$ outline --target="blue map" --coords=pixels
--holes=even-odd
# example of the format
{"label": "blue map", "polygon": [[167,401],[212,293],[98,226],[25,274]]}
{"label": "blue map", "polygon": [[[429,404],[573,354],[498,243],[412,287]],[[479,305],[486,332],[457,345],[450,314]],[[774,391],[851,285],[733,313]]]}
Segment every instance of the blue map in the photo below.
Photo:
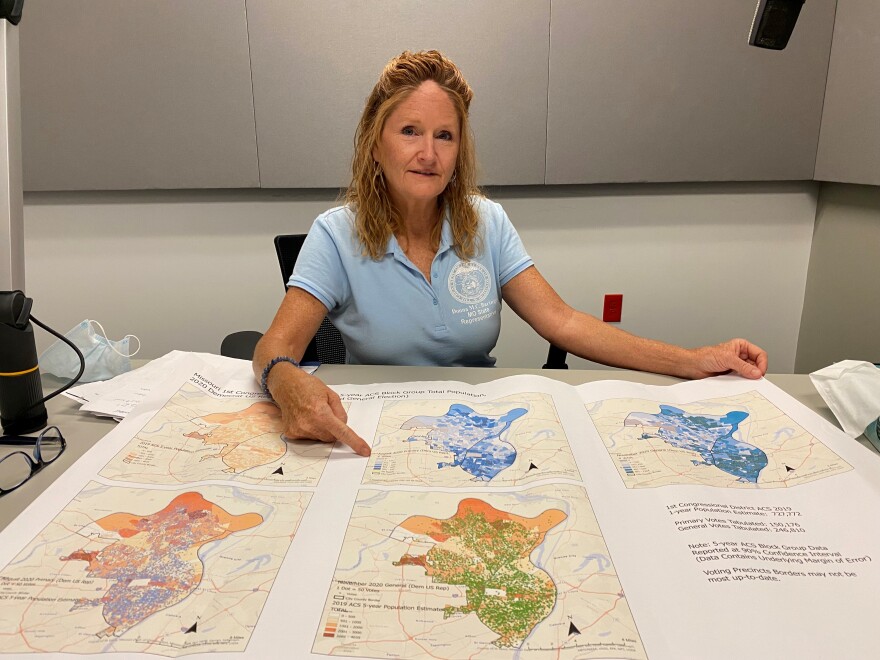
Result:
{"label": "blue map", "polygon": [[702,457],[702,461],[693,461],[694,465],[712,465],[744,481],[757,483],[760,472],[769,462],[764,451],[753,445],[737,440],[733,437],[742,422],[748,417],[748,413],[741,411],[731,411],[724,415],[694,415],[669,405],[660,405],[660,414],[637,412],[629,414],[624,422],[624,426],[644,426],[659,427],[656,437],[646,433],[641,434],[643,439],[658,437],[672,446],[696,452]]}
{"label": "blue map", "polygon": [[430,448],[452,452],[454,461],[438,463],[438,468],[458,466],[471,475],[478,481],[488,481],[513,464],[517,453],[515,447],[501,437],[514,421],[527,413],[525,408],[515,408],[499,416],[491,416],[480,414],[464,404],[452,404],[447,413],[441,416],[415,416],[402,425],[401,429],[430,428],[427,439],[410,435],[407,441],[426,441]]}

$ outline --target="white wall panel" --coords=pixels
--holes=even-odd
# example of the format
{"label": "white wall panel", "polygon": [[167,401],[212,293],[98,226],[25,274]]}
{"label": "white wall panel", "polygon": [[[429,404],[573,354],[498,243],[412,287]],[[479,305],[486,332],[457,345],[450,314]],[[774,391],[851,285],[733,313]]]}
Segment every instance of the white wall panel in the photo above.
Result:
{"label": "white wall panel", "polygon": [[[590,313],[599,314],[604,293],[623,293],[623,329],[692,347],[742,334],[768,349],[773,372],[791,372],[794,362],[816,206],[816,184],[801,182],[764,184],[688,184],[504,188],[492,196],[504,206],[541,271],[568,302]],[[272,242],[275,234],[306,231],[319,213],[335,203],[335,191],[290,191],[95,193],[28,194],[25,199],[27,281],[38,318],[64,331],[85,318],[99,319],[115,339],[131,331],[143,340],[143,357],[155,357],[173,349],[217,351],[224,334],[241,329],[266,329],[284,293]],[[505,307],[500,341],[495,353],[501,366],[541,367],[548,345]],[[590,366],[584,360],[570,359],[572,366]],[[41,348],[51,339],[41,334]]]}
{"label": "white wall panel", "polygon": [[817,180],[880,185],[880,4],[875,0],[838,0],[838,4],[815,174]]}
{"label": "white wall panel", "polygon": [[340,187],[349,183],[354,132],[365,101],[387,61],[404,50],[438,49],[458,64],[475,93],[471,111],[483,184],[543,184],[546,126],[547,74],[550,0],[447,0],[439,3],[426,0],[375,0],[367,3],[354,0],[249,0],[247,4],[254,77],[254,97],[263,187]]}
{"label": "white wall panel", "polygon": [[813,176],[825,81],[833,25],[835,0],[810,0],[804,6],[788,47],[781,52],[749,47],[747,40],[756,0],[589,0],[552,0],[547,183],[746,180],[804,180]]}
{"label": "white wall panel", "polygon": [[117,0],[29,0],[25,5],[20,29],[24,190],[86,190],[257,187],[259,183],[244,0],[143,0],[124,2]]}

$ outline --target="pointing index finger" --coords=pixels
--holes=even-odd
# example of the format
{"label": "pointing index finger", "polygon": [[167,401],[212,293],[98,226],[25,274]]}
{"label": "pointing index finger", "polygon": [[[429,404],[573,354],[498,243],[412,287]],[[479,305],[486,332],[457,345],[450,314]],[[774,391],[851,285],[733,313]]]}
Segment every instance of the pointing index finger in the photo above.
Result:
{"label": "pointing index finger", "polygon": [[343,422],[336,417],[332,417],[328,424],[329,428],[327,429],[334,438],[350,447],[356,453],[365,457],[370,456],[371,452],[369,445],[362,438]]}

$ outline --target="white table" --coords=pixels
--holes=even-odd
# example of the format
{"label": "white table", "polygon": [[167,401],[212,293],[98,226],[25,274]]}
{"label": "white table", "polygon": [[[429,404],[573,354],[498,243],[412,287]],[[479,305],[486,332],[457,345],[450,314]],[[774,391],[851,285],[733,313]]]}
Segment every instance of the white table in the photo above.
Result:
{"label": "white table", "polygon": [[[497,368],[412,367],[324,365],[315,374],[330,385],[441,380],[458,381],[475,384],[519,374],[539,375],[575,385],[600,380],[622,380],[653,384],[672,384],[680,381],[676,378],[625,370],[553,370]],[[116,422],[77,411],[80,406],[63,395],[46,402],[50,424],[58,426],[67,440],[67,450],[57,461],[39,472],[20,488],[0,498],[0,529],[4,528],[18,515],[55,479],[115,426]],[[835,417],[813,386],[807,375],[777,374],[767,375],[767,379],[826,419],[837,425]],[[861,436],[858,441],[876,452],[865,437]],[[56,387],[54,379],[44,378],[47,387]]]}

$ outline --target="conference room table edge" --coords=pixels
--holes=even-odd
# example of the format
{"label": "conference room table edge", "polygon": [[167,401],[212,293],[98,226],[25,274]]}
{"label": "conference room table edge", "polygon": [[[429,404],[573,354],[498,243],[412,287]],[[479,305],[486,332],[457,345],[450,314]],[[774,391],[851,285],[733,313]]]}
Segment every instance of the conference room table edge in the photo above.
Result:
{"label": "conference room table edge", "polygon": [[[439,367],[399,366],[322,365],[314,374],[330,385],[416,382],[414,381],[453,381],[471,384],[478,384],[510,376],[527,374],[546,377],[573,385],[603,380],[618,380],[655,385],[668,385],[683,381],[673,377],[634,371],[611,369],[562,370],[550,369]],[[46,403],[50,424],[59,427],[67,442],[67,449],[56,461],[43,469],[22,486],[0,498],[0,531],[13,520],[60,475],[116,425],[115,421],[79,411],[80,404],[65,396],[57,396]],[[766,379],[839,428],[838,422],[806,374],[767,374]],[[44,386],[47,393],[58,387],[58,381],[51,377],[44,377]],[[855,439],[880,457],[864,435]],[[139,367],[147,361],[132,361]]]}

